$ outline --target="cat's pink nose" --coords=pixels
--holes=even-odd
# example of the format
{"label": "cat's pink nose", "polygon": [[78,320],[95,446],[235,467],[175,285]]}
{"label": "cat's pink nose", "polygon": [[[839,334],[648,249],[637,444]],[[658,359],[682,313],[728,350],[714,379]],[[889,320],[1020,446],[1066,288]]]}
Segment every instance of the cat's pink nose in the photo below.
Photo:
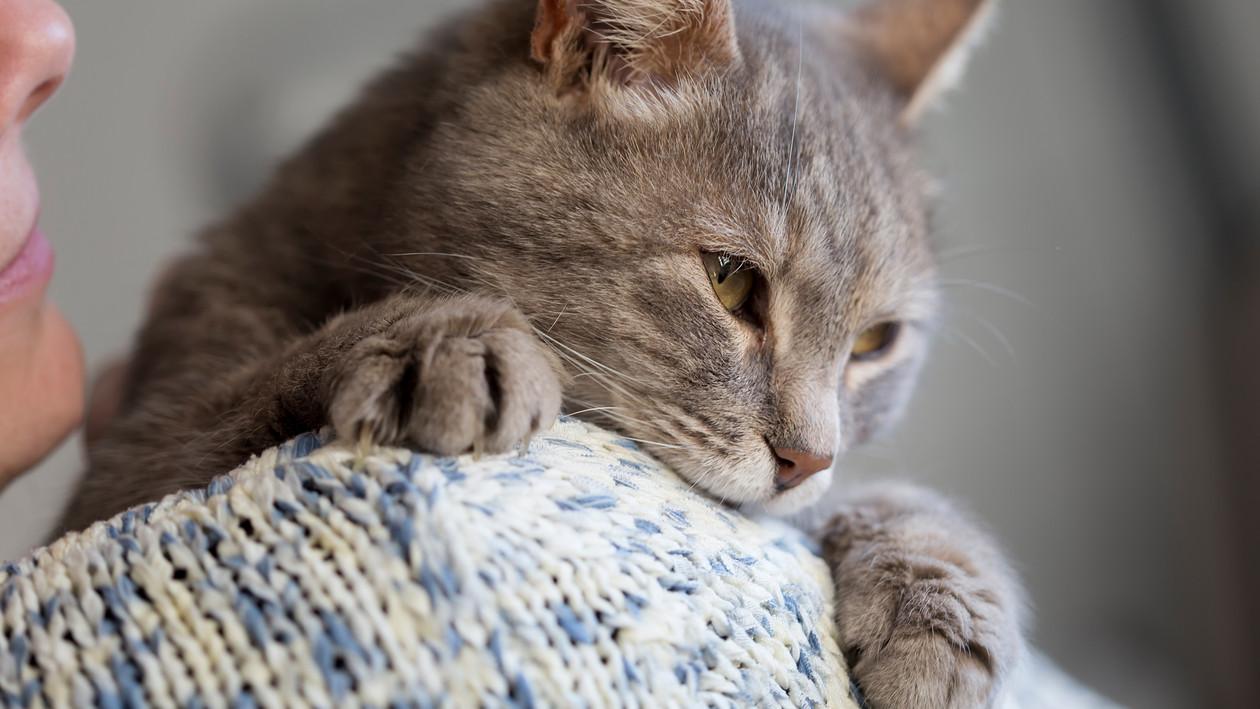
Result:
{"label": "cat's pink nose", "polygon": [[773,449],[778,461],[777,490],[781,492],[795,488],[816,473],[830,467],[833,461],[833,456],[822,457],[809,453],[788,448],[774,447]]}

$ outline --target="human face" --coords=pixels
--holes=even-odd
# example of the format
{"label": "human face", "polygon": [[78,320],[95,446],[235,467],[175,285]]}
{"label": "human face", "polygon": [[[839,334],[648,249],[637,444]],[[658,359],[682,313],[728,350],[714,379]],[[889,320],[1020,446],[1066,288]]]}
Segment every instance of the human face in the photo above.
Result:
{"label": "human face", "polygon": [[69,71],[74,51],[74,33],[66,13],[52,0],[0,0],[0,486],[39,461],[79,423],[83,407],[83,367],[79,342],[62,315],[43,298],[54,265],[50,245],[36,225],[41,201],[33,172],[23,151],[22,132],[32,115],[57,89]]}

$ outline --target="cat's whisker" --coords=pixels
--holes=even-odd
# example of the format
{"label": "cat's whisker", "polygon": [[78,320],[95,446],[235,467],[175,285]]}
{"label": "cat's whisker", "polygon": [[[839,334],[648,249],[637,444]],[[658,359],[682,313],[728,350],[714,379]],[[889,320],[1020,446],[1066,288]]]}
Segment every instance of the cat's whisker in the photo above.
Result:
{"label": "cat's whisker", "polygon": [[891,465],[895,469],[900,467],[904,458],[903,451],[886,444],[867,442],[857,449],[848,453],[835,470],[838,479],[850,478],[855,479],[867,479]]}
{"label": "cat's whisker", "polygon": [[[346,269],[369,276],[383,279],[399,288],[406,289],[418,284],[436,292],[452,295],[462,294],[466,291],[456,286],[417,272],[404,266],[382,260],[375,260],[362,255],[343,252],[344,261],[336,262],[324,261],[324,265],[331,265],[341,269]],[[318,264],[318,259],[312,260]]]}
{"label": "cat's whisker", "polygon": [[696,490],[699,485],[703,482],[705,478],[709,476],[712,471],[711,469],[705,469],[692,483],[688,488],[688,492]]}
{"label": "cat's whisker", "polygon": [[1012,290],[992,283],[967,279],[955,278],[943,278],[938,280],[938,284],[943,287],[967,287],[997,293],[1036,310],[1040,311],[1037,305],[1027,298]]}
{"label": "cat's whisker", "polygon": [[[614,411],[619,411],[626,407],[590,407],[577,411],[568,412],[568,416],[582,416],[583,413],[594,413],[592,412],[608,413]],[[615,416],[615,414],[610,414],[610,416]]]}
{"label": "cat's whisker", "polygon": [[[562,351],[552,348],[555,353],[579,371],[572,376],[574,380],[581,378],[589,378],[611,393],[619,394],[626,399],[647,406],[651,404],[645,398],[612,381],[604,374],[588,370],[583,367],[582,362]],[[545,345],[551,346],[544,341]]]}
{"label": "cat's whisker", "polygon": [[484,265],[484,260],[475,260],[468,276],[474,283],[484,288],[489,292],[510,302],[516,308],[520,310],[510,288],[504,287],[493,271],[487,269]]}
{"label": "cat's whisker", "polygon": [[487,131],[481,130],[474,127],[465,122],[443,121],[438,121],[434,124],[482,136],[486,136],[490,135]]}
{"label": "cat's whisker", "polygon": [[[575,398],[569,398],[568,401],[578,405],[584,406],[589,408],[589,410],[605,412],[630,412],[639,410],[628,407],[598,404],[596,403]],[[635,421],[647,425],[647,423],[628,417],[623,413],[616,414],[622,416],[629,420]],[[576,415],[581,412],[572,412],[571,415]],[[579,376],[589,373],[583,372]]]}
{"label": "cat's whisker", "polygon": [[403,252],[399,253],[382,254],[383,256],[396,258],[409,257],[431,257],[454,258],[473,260],[485,260],[481,257],[465,254],[461,254],[445,252]]}
{"label": "cat's whisker", "polygon": [[1040,316],[1044,317],[1050,323],[1064,332],[1072,330],[1063,319],[1054,313],[1048,311],[1031,300],[1012,290],[992,283],[967,279],[953,278],[944,278],[936,281],[941,288],[955,287],[968,288],[996,293],[1008,298],[1029,308]]}
{"label": "cat's whisker", "polygon": [[388,260],[389,256],[376,251],[370,244],[361,240],[359,244],[373,252],[377,258],[370,258],[359,253],[339,250],[344,260],[336,263],[328,262],[326,264],[348,269],[374,277],[383,278],[401,288],[407,288],[418,283],[433,290],[451,295],[463,293],[463,289],[417,272],[402,265]]}
{"label": "cat's whisker", "polygon": [[949,328],[947,334],[957,337],[972,347],[984,359],[993,367],[997,367],[997,362],[979,343],[962,332],[957,328]]}
{"label": "cat's whisker", "polygon": [[671,449],[683,449],[687,447],[677,444],[669,444],[661,442],[625,436],[622,437],[633,442],[656,447]]}
{"label": "cat's whisker", "polygon": [[852,140],[858,126],[864,115],[866,108],[866,104],[859,104],[854,112],[853,119],[841,142],[842,147],[847,146]]}
{"label": "cat's whisker", "polygon": [[977,322],[991,333],[1001,344],[1013,362],[1018,362],[1018,358],[1015,352],[1014,348],[1010,342],[993,323],[968,309],[960,308],[957,311],[969,317]]}
{"label": "cat's whisker", "polygon": [[556,317],[548,328],[546,332],[550,333],[558,323],[561,317],[566,314],[567,310],[567,306],[566,308],[561,310],[561,311]]}
{"label": "cat's whisker", "polygon": [[[267,426],[264,422],[251,429],[243,429],[235,435],[215,446],[208,448],[197,461],[196,467],[200,467],[209,457],[245,437],[254,437]],[[193,446],[201,442],[199,437],[193,435],[181,447],[189,451]],[[217,430],[228,430],[221,425],[230,416],[225,413],[219,417],[219,426],[215,426]]]}
{"label": "cat's whisker", "polygon": [[412,276],[413,281],[429,287],[435,290],[443,291],[450,295],[454,295],[463,294],[463,290],[446,284],[439,280],[423,276],[413,273]]}
{"label": "cat's whisker", "polygon": [[629,416],[619,412],[624,407],[593,407],[580,411],[573,412],[569,415],[577,416],[588,413],[596,413],[607,420],[619,423],[628,427],[644,428],[657,428],[651,423],[647,421]]}
{"label": "cat's whisker", "polygon": [[626,407],[610,406],[595,406],[580,400],[572,400],[576,403],[589,406],[589,408],[570,413],[570,415],[580,415],[584,413],[595,413],[609,421],[620,424],[627,430],[636,432],[631,434],[623,433],[623,437],[631,441],[661,448],[676,449],[684,449],[685,445],[666,443],[662,441],[642,438],[642,430],[662,434],[667,438],[678,439],[677,435],[672,435],[660,422],[643,420],[626,415],[622,412],[633,410]]}
{"label": "cat's whisker", "polygon": [[565,359],[578,370],[573,379],[588,378],[594,380],[602,385],[611,391],[615,391],[629,397],[633,397],[638,401],[642,401],[641,397],[628,390],[611,378],[605,373],[583,368],[583,362],[578,359]]}
{"label": "cat's whisker", "polygon": [[637,379],[603,364],[596,360],[561,342],[557,339],[535,327],[535,332],[546,341],[548,341],[557,347],[561,348],[583,361],[597,368],[610,375],[618,377],[626,381],[637,384],[644,383]]}
{"label": "cat's whisker", "polygon": [[865,458],[869,458],[889,462],[896,462],[899,458],[899,449],[886,443],[878,441],[863,443],[858,456]]}
{"label": "cat's whisker", "polygon": [[429,276],[420,273],[401,264],[383,261],[377,262],[371,261],[363,257],[358,258],[397,274],[402,277],[409,280],[408,286],[418,283],[437,291],[444,292],[449,295],[456,295],[464,293],[464,289]]}
{"label": "cat's whisker", "polygon": [[[376,258],[371,258],[324,241],[324,245],[343,258],[338,261],[321,259],[302,252],[302,256],[317,264],[343,269],[347,269],[370,276],[383,279],[392,284],[401,288],[409,287],[418,282],[434,290],[451,294],[462,293],[461,289],[433,278],[422,275],[399,264],[387,261],[389,256],[381,253],[365,238],[359,238],[354,246],[366,249],[374,254]],[[318,229],[311,228],[312,233],[319,233]]]}
{"label": "cat's whisker", "polygon": [[937,256],[937,264],[944,265],[955,263],[962,259],[998,253],[1005,253],[1019,251],[1030,251],[1041,250],[1036,247],[1013,245],[994,242],[990,243],[962,245],[941,250]]}
{"label": "cat's whisker", "polygon": [[599,406],[597,407],[591,407],[566,413],[572,416],[580,416],[587,413],[596,412],[606,412],[612,410],[617,407],[609,407]]}
{"label": "cat's whisker", "polygon": [[[665,433],[656,423],[631,416],[623,412],[638,410],[625,407],[606,406],[608,407],[592,407],[591,410],[610,421],[622,424],[630,428],[652,429]],[[589,405],[589,402],[576,401],[576,403]]]}
{"label": "cat's whisker", "polygon": [[458,258],[465,256],[461,254],[434,252],[424,252],[389,254],[379,251],[372,245],[364,242],[365,246],[375,254],[379,261],[372,261],[356,254],[361,259],[375,265],[381,266],[412,280],[422,279],[428,285],[440,287],[452,293],[460,293],[465,290],[454,285],[418,272],[393,259],[409,256],[432,256]]}
{"label": "cat's whisker", "polygon": [[[388,273],[384,273],[376,269],[371,269],[352,263],[353,255],[344,252],[340,252],[344,259],[336,261],[319,258],[310,254],[302,253],[300,257],[315,265],[332,267],[339,270],[344,269],[377,278],[381,278],[398,287],[405,287],[410,284],[405,280]],[[372,265],[379,265],[374,262],[368,261]]]}

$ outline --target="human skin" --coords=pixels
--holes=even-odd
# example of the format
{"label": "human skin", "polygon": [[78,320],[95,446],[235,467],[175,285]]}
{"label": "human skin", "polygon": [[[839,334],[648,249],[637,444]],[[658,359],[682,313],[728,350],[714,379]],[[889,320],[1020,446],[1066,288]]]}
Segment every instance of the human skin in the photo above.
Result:
{"label": "human skin", "polygon": [[62,8],[50,0],[0,0],[0,488],[44,458],[82,420],[84,404],[83,359],[78,339],[61,313],[44,298],[52,270],[52,251],[37,225],[41,199],[32,169],[23,150],[22,134],[33,113],[51,97],[68,74],[74,53],[73,27]]}

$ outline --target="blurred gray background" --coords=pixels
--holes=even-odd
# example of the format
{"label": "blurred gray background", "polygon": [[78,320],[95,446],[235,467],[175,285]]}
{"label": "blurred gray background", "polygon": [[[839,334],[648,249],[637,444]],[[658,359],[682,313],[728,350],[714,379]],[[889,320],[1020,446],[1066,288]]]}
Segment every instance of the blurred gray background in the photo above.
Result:
{"label": "blurred gray background", "polygon": [[[893,474],[923,480],[965,502],[996,531],[1020,566],[1035,608],[1034,641],[1073,674],[1130,707],[1256,707],[1257,611],[1249,605],[1260,578],[1256,436],[1260,431],[1260,299],[1255,206],[1260,188],[1260,6],[1254,0],[1007,0],[995,32],[977,56],[964,88],[926,122],[925,148],[947,188],[941,218],[951,315],[908,421],[895,437],[852,459],[853,477]],[[188,4],[159,0],[63,0],[79,31],[79,50],[72,80],[34,122],[28,140],[44,194],[43,225],[60,254],[52,295],[78,328],[94,367],[127,348],[156,269],[203,223],[252,191],[272,163],[317,126],[358,84],[446,12],[477,0],[338,2],[331,0],[222,0]],[[80,441],[74,440],[0,497],[0,559],[18,556],[40,540],[81,466]]]}

